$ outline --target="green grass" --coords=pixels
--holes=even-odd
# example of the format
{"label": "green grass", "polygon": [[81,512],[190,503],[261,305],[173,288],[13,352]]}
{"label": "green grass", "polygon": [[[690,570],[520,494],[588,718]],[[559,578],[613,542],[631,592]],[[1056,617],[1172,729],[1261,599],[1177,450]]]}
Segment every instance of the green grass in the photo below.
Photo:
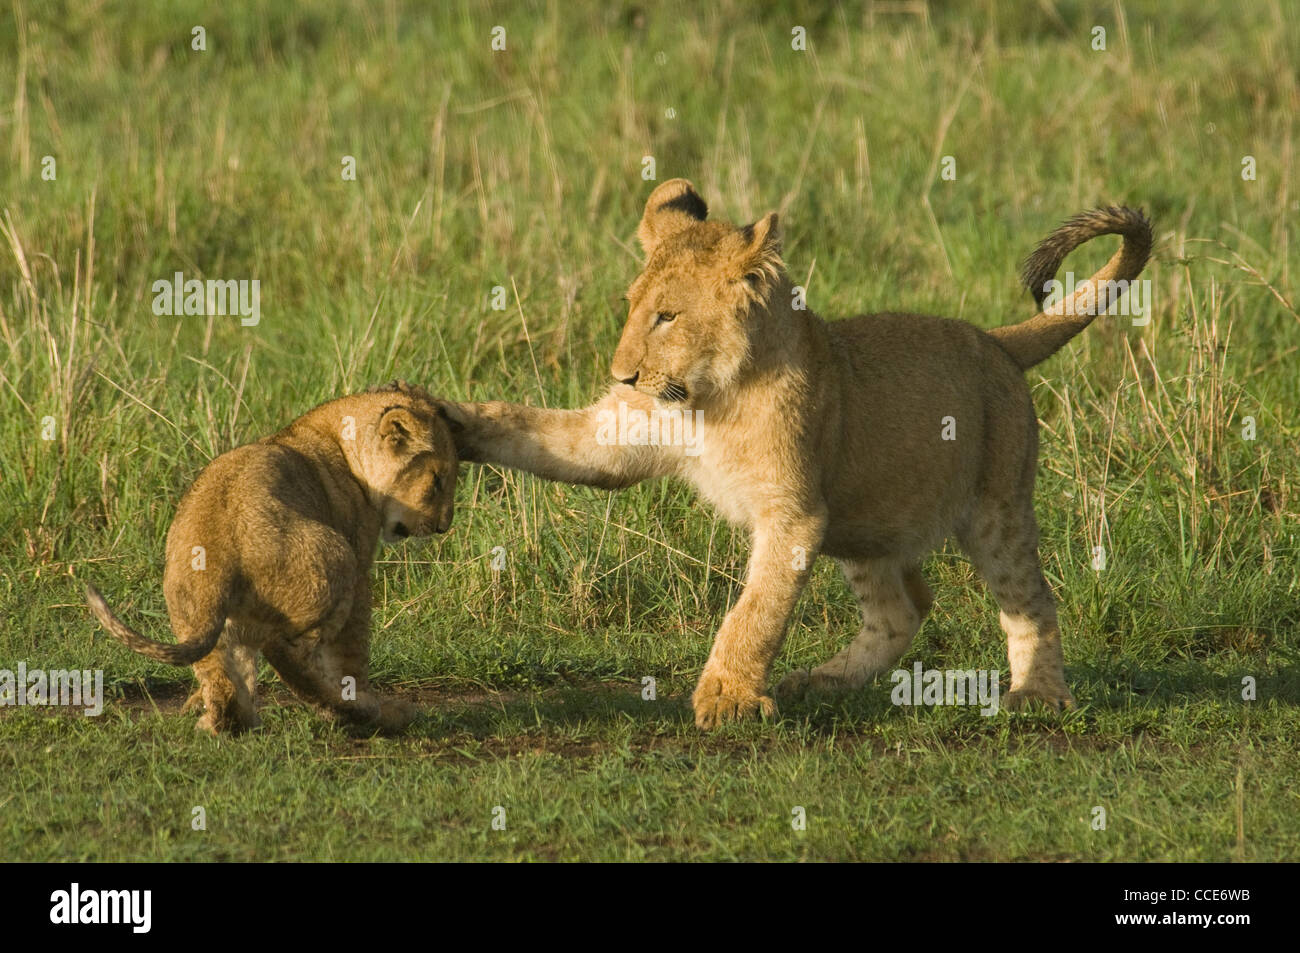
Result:
{"label": "green grass", "polygon": [[[24,859],[865,859],[1280,860],[1300,852],[1298,487],[1300,180],[1297,176],[1300,24],[1279,4],[991,3],[806,11],[555,5],[277,4],[14,4],[0,16],[0,668],[103,668],[110,698],[102,718],[0,709],[0,857]],[[123,615],[158,638],[167,631],[161,588],[162,542],[181,491],[212,456],[275,429],[325,399],[400,375],[448,396],[576,406],[602,393],[638,259],[633,233],[651,184],[640,177],[648,154],[662,179],[691,177],[719,217],[745,222],[780,207],[788,266],[824,317],[887,309],[941,312],[988,327],[1028,317],[1033,307],[1014,279],[1017,262],[1064,216],[1103,202],[1145,206],[1157,224],[1150,325],[1106,317],[1029,377],[1043,428],[1038,500],[1046,574],[1058,593],[1069,681],[1082,707],[1066,717],[892,707],[886,680],[854,697],[787,706],[780,721],[699,734],[690,723],[688,694],[743,574],[747,543],[681,486],[655,483],[612,495],[480,467],[464,470],[454,530],[444,538],[382,550],[377,567],[373,667],[381,686],[420,698],[427,715],[402,739],[354,739],[293,704],[266,706],[264,731],[236,740],[197,737],[174,699],[190,679],[95,635],[77,580],[93,578]],[[962,556],[949,549],[926,564],[937,605],[901,666],[1007,668],[996,608]],[[773,675],[823,660],[856,631],[856,606],[833,564],[819,563]],[[260,279],[262,322],[153,316],[151,282],[180,270],[188,277]],[[1086,275],[1113,249],[1099,240],[1066,263]],[[809,51],[790,50],[792,26],[807,27]],[[507,27],[507,52],[490,51],[490,30]],[[1107,52],[1089,48],[1094,24],[1107,29]],[[194,24],[207,29],[207,51],[189,49]],[[657,679],[658,701],[640,699],[642,677]],[[342,156],[357,158],[357,181],[341,179]],[[205,807],[208,830],[190,830],[192,807]],[[1242,702],[1243,677],[1257,679],[1258,700]],[[944,155],[956,159],[955,182],[937,174]],[[507,289],[506,311],[489,307],[494,286]],[[494,546],[506,548],[506,570],[489,569]],[[792,830],[793,807],[807,809],[807,831]],[[1244,155],[1256,157],[1257,179],[1241,179]],[[41,179],[43,156],[55,156],[57,179]]]}

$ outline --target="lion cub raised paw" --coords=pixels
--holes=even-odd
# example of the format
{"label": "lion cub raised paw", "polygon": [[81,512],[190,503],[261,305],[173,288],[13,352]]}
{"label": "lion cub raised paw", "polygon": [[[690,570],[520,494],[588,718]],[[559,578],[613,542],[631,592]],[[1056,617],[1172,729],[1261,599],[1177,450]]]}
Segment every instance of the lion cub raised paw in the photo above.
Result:
{"label": "lion cub raised paw", "polygon": [[167,537],[164,592],[177,645],[144,638],[121,621],[94,586],[86,585],[87,605],[109,632],[136,652],[174,665],[192,664],[200,686],[185,707],[204,709],[197,728],[215,734],[256,728],[256,661],[259,650],[293,692],[331,717],[379,731],[399,731],[412,721],[416,710],[403,700],[375,695],[369,683],[370,568],[378,542],[445,532],[451,526],[458,462],[454,444],[439,405],[423,390],[396,383],[322,404],[271,436],[220,455],[201,472],[180,503]]}

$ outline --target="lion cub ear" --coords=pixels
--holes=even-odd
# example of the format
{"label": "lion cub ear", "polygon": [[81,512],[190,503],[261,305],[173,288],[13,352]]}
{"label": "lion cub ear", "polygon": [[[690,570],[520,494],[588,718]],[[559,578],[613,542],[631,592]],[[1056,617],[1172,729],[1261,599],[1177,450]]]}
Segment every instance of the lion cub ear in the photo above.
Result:
{"label": "lion cub ear", "polygon": [[380,420],[378,431],[382,440],[398,448],[405,444],[418,427],[415,418],[405,407],[394,407],[386,410]]}
{"label": "lion cub ear", "polygon": [[738,230],[741,241],[741,251],[733,257],[732,272],[735,279],[747,281],[754,289],[760,289],[777,280],[783,268],[781,253],[781,242],[778,225],[778,214],[774,211],[754,223]]}
{"label": "lion cub ear", "polygon": [[687,179],[676,178],[663,183],[653,190],[647,201],[644,213],[637,232],[638,238],[647,257],[652,256],[656,248],[669,236],[693,224],[704,221],[708,214],[708,207]]}

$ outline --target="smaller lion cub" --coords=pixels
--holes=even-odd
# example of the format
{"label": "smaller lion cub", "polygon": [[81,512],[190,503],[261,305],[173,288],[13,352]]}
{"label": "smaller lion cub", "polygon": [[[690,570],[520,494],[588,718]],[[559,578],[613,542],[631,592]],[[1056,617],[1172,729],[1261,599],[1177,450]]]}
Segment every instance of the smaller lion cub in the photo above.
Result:
{"label": "smaller lion cub", "polygon": [[256,728],[256,662],[259,649],[293,692],[328,715],[354,725],[395,732],[409,724],[416,712],[406,702],[374,694],[368,680],[371,598],[369,571],[379,542],[446,532],[451,524],[459,459],[441,408],[424,390],[399,382],[322,404],[271,436],[220,455],[202,471],[181,501],[167,537],[163,589],[177,645],[152,641],[123,624],[94,586],[86,585],[88,607],[111,634],[138,653],[175,665],[192,664],[200,685],[184,707],[205,709],[196,727],[213,734]]}

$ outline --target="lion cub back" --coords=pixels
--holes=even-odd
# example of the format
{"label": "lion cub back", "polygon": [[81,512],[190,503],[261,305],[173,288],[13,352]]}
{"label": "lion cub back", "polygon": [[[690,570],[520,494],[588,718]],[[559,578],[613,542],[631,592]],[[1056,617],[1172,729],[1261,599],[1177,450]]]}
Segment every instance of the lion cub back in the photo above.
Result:
{"label": "lion cub back", "polygon": [[828,323],[838,373],[845,383],[843,440],[827,473],[826,491],[832,511],[854,515],[828,531],[827,555],[850,550],[927,551],[962,523],[971,501],[990,480],[1019,480],[1027,454],[1036,454],[1036,432],[1029,392],[1021,371],[988,335],[966,322],[923,315],[883,313]]}

